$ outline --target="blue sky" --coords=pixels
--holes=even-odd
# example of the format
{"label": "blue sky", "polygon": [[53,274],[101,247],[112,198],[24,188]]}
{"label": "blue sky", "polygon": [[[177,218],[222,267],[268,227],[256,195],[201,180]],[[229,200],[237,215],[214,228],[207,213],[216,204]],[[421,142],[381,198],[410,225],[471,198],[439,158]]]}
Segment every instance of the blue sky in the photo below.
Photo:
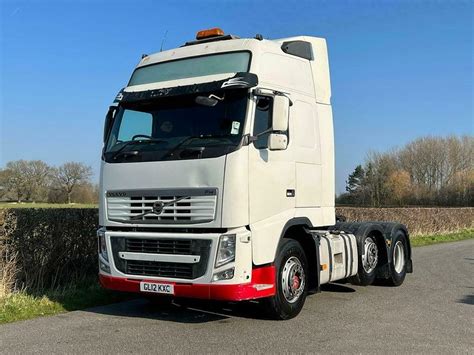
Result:
{"label": "blue sky", "polygon": [[1,0],[0,89],[0,166],[13,159],[39,159],[57,165],[70,160],[81,161],[93,166],[98,178],[103,120],[107,108],[120,88],[124,86],[142,53],[158,52],[165,32],[164,50],[176,47],[193,38],[197,30],[220,25],[226,32],[252,38],[257,32],[270,39],[304,34],[325,37],[329,46],[336,139],[336,161],[337,191],[343,191],[345,178],[370,150],[388,150],[423,135],[474,134],[473,101],[473,1],[467,1],[281,1],[79,1],[23,1]]}

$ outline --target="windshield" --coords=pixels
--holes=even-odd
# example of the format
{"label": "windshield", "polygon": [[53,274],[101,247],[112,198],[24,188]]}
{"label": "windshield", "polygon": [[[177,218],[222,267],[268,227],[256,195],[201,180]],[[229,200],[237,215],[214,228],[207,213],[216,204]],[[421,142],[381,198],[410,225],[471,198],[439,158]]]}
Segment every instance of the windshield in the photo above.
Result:
{"label": "windshield", "polygon": [[244,51],[239,52],[233,52],[194,57],[153,64],[137,68],[130,79],[129,86],[145,84],[187,78],[225,73],[248,72],[250,61],[250,52]]}
{"label": "windshield", "polygon": [[104,156],[107,162],[131,162],[140,161],[194,159],[220,156],[236,149],[240,143],[244,126],[247,104],[247,90],[229,90],[224,93],[215,94],[220,98],[214,106],[204,106],[196,103],[196,96],[184,96],[157,100],[139,104],[124,104],[119,107],[107,142]]}

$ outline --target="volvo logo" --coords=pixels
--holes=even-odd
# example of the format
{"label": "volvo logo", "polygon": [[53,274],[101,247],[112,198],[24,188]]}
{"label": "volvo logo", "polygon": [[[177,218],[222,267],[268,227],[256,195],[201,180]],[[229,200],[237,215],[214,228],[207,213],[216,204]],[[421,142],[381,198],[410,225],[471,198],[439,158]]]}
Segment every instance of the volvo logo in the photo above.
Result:
{"label": "volvo logo", "polygon": [[156,201],[153,203],[152,210],[153,213],[158,215],[162,213],[164,208],[164,203],[161,201]]}
{"label": "volvo logo", "polygon": [[115,191],[117,192],[112,191],[108,191],[107,193],[107,197],[126,197],[127,195],[127,193],[125,192]]}

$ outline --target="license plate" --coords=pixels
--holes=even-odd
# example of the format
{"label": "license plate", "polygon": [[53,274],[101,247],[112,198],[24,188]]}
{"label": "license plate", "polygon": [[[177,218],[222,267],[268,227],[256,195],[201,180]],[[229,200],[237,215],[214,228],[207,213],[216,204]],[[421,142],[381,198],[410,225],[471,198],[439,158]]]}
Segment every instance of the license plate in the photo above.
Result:
{"label": "license plate", "polygon": [[169,294],[174,295],[174,285],[170,284],[159,283],[147,282],[140,282],[140,291],[142,292],[146,292],[164,294]]}

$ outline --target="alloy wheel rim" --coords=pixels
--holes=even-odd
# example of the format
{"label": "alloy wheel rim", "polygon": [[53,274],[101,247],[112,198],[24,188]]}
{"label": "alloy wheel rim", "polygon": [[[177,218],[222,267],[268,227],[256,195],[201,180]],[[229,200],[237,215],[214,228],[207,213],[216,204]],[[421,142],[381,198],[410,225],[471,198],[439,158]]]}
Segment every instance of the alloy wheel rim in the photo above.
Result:
{"label": "alloy wheel rim", "polygon": [[377,246],[375,242],[372,238],[367,238],[364,243],[364,252],[362,256],[362,264],[365,272],[367,273],[371,273],[375,268],[377,264],[378,258],[378,250]]}
{"label": "alloy wheel rim", "polygon": [[394,247],[394,259],[393,261],[395,270],[398,274],[402,272],[405,264],[405,252],[404,250],[402,241],[398,240]]}
{"label": "alloy wheel rim", "polygon": [[301,261],[296,257],[292,255],[286,262],[283,268],[281,276],[283,294],[288,303],[294,303],[300,298],[304,291],[305,287],[305,273]]}

